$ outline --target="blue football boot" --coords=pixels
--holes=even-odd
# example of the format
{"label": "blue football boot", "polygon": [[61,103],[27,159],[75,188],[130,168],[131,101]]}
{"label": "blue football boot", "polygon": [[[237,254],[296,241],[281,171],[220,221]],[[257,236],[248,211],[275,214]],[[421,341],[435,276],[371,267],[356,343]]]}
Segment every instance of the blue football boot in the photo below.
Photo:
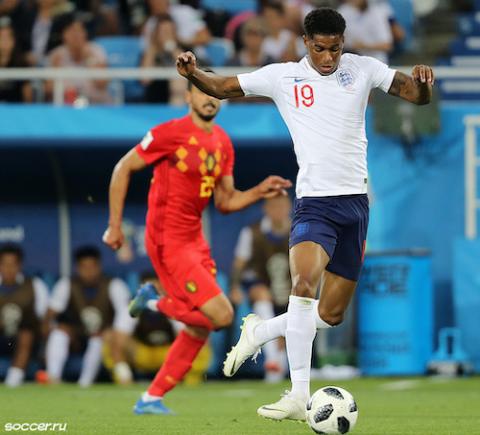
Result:
{"label": "blue football boot", "polygon": [[161,297],[158,294],[154,285],[150,283],[146,283],[137,290],[137,294],[131,301],[128,308],[130,316],[134,318],[140,316],[141,312],[147,309],[147,302],[150,300],[157,300]]}
{"label": "blue football boot", "polygon": [[145,402],[141,397],[136,403],[133,409],[134,413],[138,415],[152,414],[155,415],[173,415],[174,413],[168,408],[163,404],[162,400],[158,400]]}

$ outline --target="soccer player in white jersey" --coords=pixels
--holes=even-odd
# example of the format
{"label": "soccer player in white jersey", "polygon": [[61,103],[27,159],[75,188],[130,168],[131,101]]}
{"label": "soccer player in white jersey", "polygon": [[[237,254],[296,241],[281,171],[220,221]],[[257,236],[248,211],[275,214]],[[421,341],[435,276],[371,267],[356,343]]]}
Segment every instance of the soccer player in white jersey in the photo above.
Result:
{"label": "soccer player in white jersey", "polygon": [[[283,335],[286,339],[292,389],[277,402],[260,407],[257,412],[266,418],[304,420],[309,392],[312,344],[318,328],[329,328],[339,324],[355,290],[362,264],[368,223],[368,215],[365,113],[371,89],[377,88],[415,104],[426,104],[430,101],[434,79],[432,69],[424,65],[415,66],[410,76],[391,69],[376,59],[350,54],[342,54],[344,40],[345,22],[342,16],[333,9],[321,8],[312,11],[306,16],[304,24],[307,55],[298,62],[271,64],[253,72],[232,77],[224,77],[204,72],[196,67],[196,57],[190,52],[182,53],[177,59],[178,72],[203,91],[220,99],[252,95],[267,96],[275,102],[291,134],[299,167],[296,188],[296,198],[290,240],[290,263],[292,287],[287,313],[265,321],[252,314],[246,317],[238,343],[227,356],[224,366],[224,374],[231,377],[247,358],[257,353],[264,343]],[[315,300],[316,290],[320,288],[320,300]]]}

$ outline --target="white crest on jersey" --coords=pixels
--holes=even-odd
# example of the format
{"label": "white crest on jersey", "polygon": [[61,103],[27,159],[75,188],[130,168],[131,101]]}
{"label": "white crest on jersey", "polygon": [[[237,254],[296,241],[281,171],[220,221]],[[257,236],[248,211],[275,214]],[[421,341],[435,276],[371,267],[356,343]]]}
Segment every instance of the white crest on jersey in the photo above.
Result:
{"label": "white crest on jersey", "polygon": [[336,74],[337,76],[338,81],[341,86],[347,89],[353,89],[353,86],[355,82],[354,74],[353,76],[352,72],[348,69],[339,69]]}
{"label": "white crest on jersey", "polygon": [[153,136],[150,130],[147,133],[140,143],[142,149],[145,150],[146,150],[153,140]]}

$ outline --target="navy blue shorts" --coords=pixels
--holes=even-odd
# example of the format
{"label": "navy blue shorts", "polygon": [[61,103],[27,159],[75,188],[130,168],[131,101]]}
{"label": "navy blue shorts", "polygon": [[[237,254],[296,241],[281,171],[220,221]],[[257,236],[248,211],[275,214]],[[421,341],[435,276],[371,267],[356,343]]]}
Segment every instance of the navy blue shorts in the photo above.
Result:
{"label": "navy blue shorts", "polygon": [[367,194],[358,194],[356,195],[348,195],[325,197],[306,197],[295,200],[294,213],[289,243],[291,247],[301,242],[310,241],[320,244],[331,258],[327,270],[349,280],[357,281],[362,267],[369,219],[369,203]]}

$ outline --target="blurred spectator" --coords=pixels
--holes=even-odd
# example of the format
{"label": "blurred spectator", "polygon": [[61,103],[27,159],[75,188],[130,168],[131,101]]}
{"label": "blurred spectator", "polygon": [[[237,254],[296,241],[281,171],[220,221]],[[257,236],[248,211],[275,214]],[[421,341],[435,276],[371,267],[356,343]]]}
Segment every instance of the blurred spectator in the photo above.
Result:
{"label": "blurred spectator", "polygon": [[52,49],[61,44],[61,38],[59,26],[61,25],[61,16],[72,11],[72,5],[65,0],[37,0],[33,3],[25,5],[22,14],[20,26],[22,30],[20,35],[22,48],[28,52],[27,61],[30,65],[44,66],[47,62],[47,53]]}
{"label": "blurred spectator", "polygon": [[242,47],[232,59],[228,63],[229,66],[247,66],[251,67],[256,66],[262,66],[274,62],[274,60],[263,53],[263,45],[266,35],[266,34],[262,20],[254,16],[244,23],[241,29],[241,39]]}
{"label": "blurred spectator", "polygon": [[380,4],[372,3],[367,0],[346,0],[348,1],[337,9],[343,16],[346,22],[345,41],[345,49],[362,55],[374,57],[383,62],[388,64],[388,54],[393,50],[393,40],[388,13],[386,8]]}
{"label": "blurred spectator", "polygon": [[298,60],[297,44],[300,47],[300,41],[297,41],[297,35],[286,28],[287,23],[285,7],[283,3],[279,0],[262,0],[261,4],[260,15],[264,20],[267,31],[267,35],[263,43],[263,51],[264,55],[274,59],[275,62],[285,62]]}
{"label": "blurred spectator", "polygon": [[326,7],[337,8],[340,2],[339,0],[286,0],[286,8],[287,24],[288,28],[298,35],[302,35],[304,33],[303,24],[306,15],[314,9],[321,7]]}
{"label": "blurred spectator", "polygon": [[145,24],[143,33],[145,46],[147,46],[150,40],[159,16],[170,15],[176,26],[179,43],[185,48],[195,48],[209,42],[211,36],[206,24],[203,20],[199,11],[187,5],[175,4],[171,5],[169,0],[149,0],[148,3],[150,10],[150,16]]}
{"label": "blurred spectator", "polygon": [[[161,66],[170,67],[174,67],[176,58],[182,51],[178,44],[178,40],[175,25],[172,19],[169,15],[157,16],[157,21],[149,42],[144,53],[141,64],[142,67],[157,67]],[[170,96],[170,81],[179,79],[166,80],[143,80],[142,83],[146,86],[145,93],[145,101],[151,103],[165,103],[169,102]]]}
{"label": "blurred spectator", "polygon": [[390,25],[390,29],[392,34],[393,42],[395,49],[400,48],[401,44],[404,42],[406,35],[404,28],[400,24],[395,17],[395,13],[392,7],[388,1],[381,0],[377,0],[376,3],[379,7],[384,9],[384,12],[388,19]]}
{"label": "blurred spectator", "polygon": [[[146,310],[141,313],[132,335],[127,341],[126,352],[129,364],[138,374],[147,374],[156,373],[165,361],[165,357],[178,332],[184,327],[182,323],[167,318],[163,313]],[[192,365],[192,369],[187,375],[184,381],[188,384],[196,384],[202,381],[209,364],[210,356],[211,352],[209,346],[204,346]],[[163,294],[163,289],[158,279],[155,274],[150,272],[142,275],[142,283],[149,282],[155,286],[160,294]],[[104,363],[107,368],[111,367],[113,363],[109,351],[104,356]]]}
{"label": "blurred spectator", "polygon": [[27,366],[34,348],[34,342],[40,338],[40,320],[44,315],[47,308],[48,298],[48,291],[46,285],[38,278],[29,278],[22,275],[23,252],[17,245],[5,245],[0,248],[0,356],[11,358],[11,364],[8,370],[5,380],[6,385],[13,387],[20,385],[24,379]]}
{"label": "blurred spectator", "polygon": [[46,348],[46,363],[49,382],[57,382],[61,380],[63,369],[68,357],[70,347],[79,351],[84,349],[81,372],[78,383],[82,386],[88,386],[94,382],[101,364],[103,341],[108,340],[113,361],[114,377],[122,383],[131,382],[131,372],[126,362],[125,351],[126,343],[136,323],[128,314],[128,306],[130,294],[126,284],[120,279],[107,277],[103,274],[99,249],[87,246],[78,249],[74,254],[76,273],[72,278],[62,278],[54,287],[44,322],[44,334],[49,333]]}
{"label": "blurred spectator", "polygon": [[[264,216],[260,222],[242,229],[237,243],[231,282],[231,289],[230,296],[233,302],[238,305],[243,298],[242,283],[248,290],[248,294],[254,313],[264,319],[269,319],[285,311],[287,306],[291,288],[288,257],[289,243],[291,203],[288,197],[282,196],[266,200],[264,204]],[[286,358],[283,341],[276,340],[265,344],[265,372],[266,380],[273,381],[283,379],[287,370]]]}
{"label": "blurred spectator", "polygon": [[21,21],[22,11],[22,0],[0,0],[0,17],[4,16],[8,16],[12,21],[12,26],[15,30],[19,30],[18,29],[17,23]]}
{"label": "blurred spectator", "polygon": [[[86,29],[81,21],[73,15],[63,17],[63,27],[62,36],[63,44],[52,51],[49,57],[49,62],[52,67],[65,67],[72,68],[79,67],[98,68],[107,66],[106,55],[103,49],[98,45],[88,41]],[[64,81],[65,85],[65,102],[70,105],[80,98],[85,99],[87,103],[111,103],[111,98],[107,90],[108,81],[104,80],[80,79],[68,79]],[[50,82],[47,91],[50,95],[52,91],[51,83]]]}
{"label": "blurred spectator", "polygon": [[[20,52],[13,29],[11,25],[11,21],[9,17],[2,17],[0,20],[0,68],[17,68],[27,66],[25,60],[25,55]],[[31,102],[33,98],[32,88],[29,82],[21,80],[0,80],[0,102]]]}
{"label": "blurred spectator", "polygon": [[257,16],[254,12],[250,11],[245,11],[236,15],[229,20],[226,25],[225,30],[225,38],[230,39],[234,44],[236,50],[240,50],[242,46],[241,37],[241,28],[245,22],[252,18]]}
{"label": "blurred spectator", "polygon": [[118,6],[115,1],[89,0],[73,0],[76,11],[81,12],[84,17],[89,32],[96,36],[114,35],[119,33],[119,25]]}

